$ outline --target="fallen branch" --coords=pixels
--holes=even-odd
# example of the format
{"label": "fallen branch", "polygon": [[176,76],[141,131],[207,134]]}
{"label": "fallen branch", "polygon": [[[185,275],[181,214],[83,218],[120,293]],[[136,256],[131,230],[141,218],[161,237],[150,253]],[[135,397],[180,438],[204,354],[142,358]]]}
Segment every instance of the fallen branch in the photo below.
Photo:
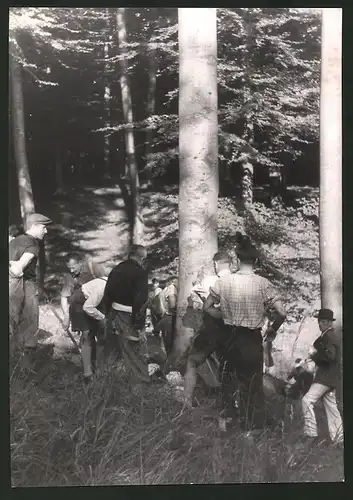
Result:
{"label": "fallen branch", "polygon": [[68,335],[72,341],[75,346],[75,347],[79,353],[81,352],[79,346],[68,328],[65,328],[62,318],[60,316],[51,304],[48,304],[51,310],[56,317],[59,321],[61,326],[63,329]]}

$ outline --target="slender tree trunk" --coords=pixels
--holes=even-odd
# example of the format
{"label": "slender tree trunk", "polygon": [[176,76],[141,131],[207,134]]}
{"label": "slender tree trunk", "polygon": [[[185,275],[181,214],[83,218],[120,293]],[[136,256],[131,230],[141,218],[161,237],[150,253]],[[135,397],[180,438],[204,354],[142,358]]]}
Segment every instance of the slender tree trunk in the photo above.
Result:
{"label": "slender tree trunk", "polygon": [[[111,91],[110,82],[109,45],[111,37],[110,32],[111,25],[110,20],[110,13],[109,8],[106,8],[107,30],[107,38],[104,47],[105,71],[104,70],[105,80],[104,100],[105,118],[105,125],[108,130],[111,125]],[[110,166],[111,158],[111,147],[110,132],[106,131],[104,138],[104,168],[106,173],[111,177],[111,170]]]}
{"label": "slender tree trunk", "polygon": [[[10,55],[11,99],[12,97],[12,116],[13,136],[14,150],[18,181],[20,206],[22,219],[26,230],[27,225],[27,217],[35,211],[34,199],[29,171],[26,146],[26,142],[22,80],[21,67],[13,55]],[[44,242],[41,241],[39,247],[39,256],[37,268],[37,274],[38,286],[42,293],[44,285],[45,263],[45,249]]]}
{"label": "slender tree trunk", "polygon": [[321,288],[321,295],[322,307],[332,309],[337,320],[335,326],[341,327],[342,323],[342,108],[341,92],[342,36],[342,9],[334,8],[325,8],[322,12],[322,37],[321,88],[320,121],[320,214],[319,222],[320,238]]}
{"label": "slender tree trunk", "polygon": [[131,199],[131,217],[132,221],[131,242],[139,244],[143,236],[143,221],[141,212],[138,169],[136,160],[134,139],[133,126],[133,118],[131,94],[128,78],[128,65],[126,43],[126,35],[125,12],[125,8],[117,8],[117,25],[120,54],[124,57],[120,60],[121,70],[120,82],[121,86],[123,110],[126,127],[125,132],[126,151],[128,175],[130,181]]}
{"label": "slender tree trunk", "polygon": [[10,55],[11,99],[12,97],[12,115],[13,137],[14,150],[18,181],[19,191],[19,195],[21,214],[25,226],[28,215],[35,212],[34,200],[27,158],[26,141],[25,131],[24,110],[21,67],[14,56]]}
{"label": "slender tree trunk", "polygon": [[[253,202],[253,186],[254,168],[248,153],[242,163],[242,197],[245,209],[251,206]],[[250,19],[246,19],[246,34],[247,32],[246,47],[244,53],[244,97],[247,102],[251,97],[251,91],[250,87],[251,77],[250,73],[251,71],[251,62],[250,62],[252,47],[252,27]],[[245,115],[244,126],[244,138],[248,144],[252,145],[254,141],[254,135],[252,115],[251,106],[250,109]]]}
{"label": "slender tree trunk", "polygon": [[217,87],[217,51],[216,8],[179,8],[179,147],[180,169],[179,200],[179,287],[177,313],[177,335],[174,356],[179,357],[185,350],[194,332],[183,323],[193,282],[201,272],[207,274],[213,272],[212,258],[217,249],[217,209],[219,184],[218,171],[218,125],[217,114],[218,110]]}
{"label": "slender tree trunk", "polygon": [[[148,50],[149,71],[148,76],[148,91],[147,112],[147,116],[149,117],[153,116],[155,112],[156,98],[156,73],[157,69],[156,50],[154,44],[147,44]],[[145,161],[148,165],[148,156],[152,153],[153,149],[154,129],[148,129],[146,133],[146,138]]]}

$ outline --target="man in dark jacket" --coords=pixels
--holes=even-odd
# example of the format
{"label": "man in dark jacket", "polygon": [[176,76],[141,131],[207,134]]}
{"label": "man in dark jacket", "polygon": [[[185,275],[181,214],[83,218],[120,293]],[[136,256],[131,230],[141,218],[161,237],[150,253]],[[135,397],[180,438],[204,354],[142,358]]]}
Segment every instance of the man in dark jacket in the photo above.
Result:
{"label": "man in dark jacket", "polygon": [[122,262],[113,268],[108,277],[103,300],[104,307],[107,312],[111,311],[113,326],[113,338],[116,334],[120,350],[124,358],[126,368],[130,370],[138,382],[150,382],[147,364],[141,352],[140,341],[145,339],[145,311],[143,307],[148,298],[148,272],[144,269],[143,264],[147,256],[147,250],[141,245],[132,245],[129,252],[128,259]]}
{"label": "man in dark jacket", "polygon": [[341,373],[340,358],[340,343],[337,332],[334,331],[333,326],[334,318],[333,311],[329,309],[321,309],[318,314],[318,321],[321,334],[314,342],[312,351],[309,356],[315,362],[317,369],[313,383],[308,391],[302,400],[302,408],[304,420],[304,427],[305,441],[311,444],[316,442],[318,435],[317,427],[314,409],[314,406],[321,398],[327,415],[329,435],[334,444],[343,444],[343,428],[341,416],[337,406],[336,397],[336,388],[339,383]]}

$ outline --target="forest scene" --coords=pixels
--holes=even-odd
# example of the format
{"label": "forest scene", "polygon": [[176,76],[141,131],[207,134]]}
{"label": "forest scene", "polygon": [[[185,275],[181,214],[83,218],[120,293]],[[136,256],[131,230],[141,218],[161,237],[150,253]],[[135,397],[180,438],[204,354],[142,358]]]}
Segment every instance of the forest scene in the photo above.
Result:
{"label": "forest scene", "polygon": [[[52,219],[38,256],[37,279],[39,290],[39,346],[31,365],[22,364],[19,352],[10,356],[11,486],[99,486],[234,483],[344,482],[343,450],[330,442],[324,405],[319,401],[316,409],[320,442],[308,450],[300,444],[303,428],[300,399],[288,399],[283,390],[296,359],[303,358],[320,334],[316,312],[322,308],[332,309],[341,329],[342,301],[340,261],[341,229],[340,198],[339,126],[336,115],[329,114],[324,102],[335,102],[330,92],[330,78],[323,80],[324,46],[323,15],[341,9],[268,8],[86,8],[12,7],[9,14],[9,225],[24,226],[34,212]],[[265,369],[263,379],[266,407],[277,423],[274,429],[264,431],[256,440],[247,440],[237,427],[223,433],[218,430],[216,404],[218,388],[200,368],[195,389],[195,408],[187,412],[183,405],[183,364],[195,329],[184,322],[193,283],[213,271],[213,255],[225,249],[236,263],[236,234],[247,234],[259,255],[254,272],[267,279],[278,289],[287,315],[273,343],[273,366]],[[153,278],[163,287],[178,276],[176,334],[167,381],[132,387],[123,358],[107,352],[89,388],[83,387],[79,334],[64,327],[60,295],[68,257],[76,252],[104,266],[106,273],[128,257],[130,245],[144,245],[150,288]],[[145,355],[151,369],[166,355],[162,340],[151,333],[150,313],[147,309]],[[327,39],[339,46],[339,33],[327,30]],[[323,146],[322,133],[331,139]]]}

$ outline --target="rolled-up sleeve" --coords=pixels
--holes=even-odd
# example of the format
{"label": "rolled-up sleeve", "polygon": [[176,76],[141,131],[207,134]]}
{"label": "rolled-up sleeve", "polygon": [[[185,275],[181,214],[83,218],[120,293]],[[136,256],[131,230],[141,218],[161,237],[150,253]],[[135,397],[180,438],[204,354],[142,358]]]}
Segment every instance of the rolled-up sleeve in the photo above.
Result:
{"label": "rolled-up sleeve", "polygon": [[73,291],[74,285],[73,279],[72,279],[71,275],[67,274],[64,274],[62,278],[62,284],[61,297],[65,297],[66,298],[70,297]]}

